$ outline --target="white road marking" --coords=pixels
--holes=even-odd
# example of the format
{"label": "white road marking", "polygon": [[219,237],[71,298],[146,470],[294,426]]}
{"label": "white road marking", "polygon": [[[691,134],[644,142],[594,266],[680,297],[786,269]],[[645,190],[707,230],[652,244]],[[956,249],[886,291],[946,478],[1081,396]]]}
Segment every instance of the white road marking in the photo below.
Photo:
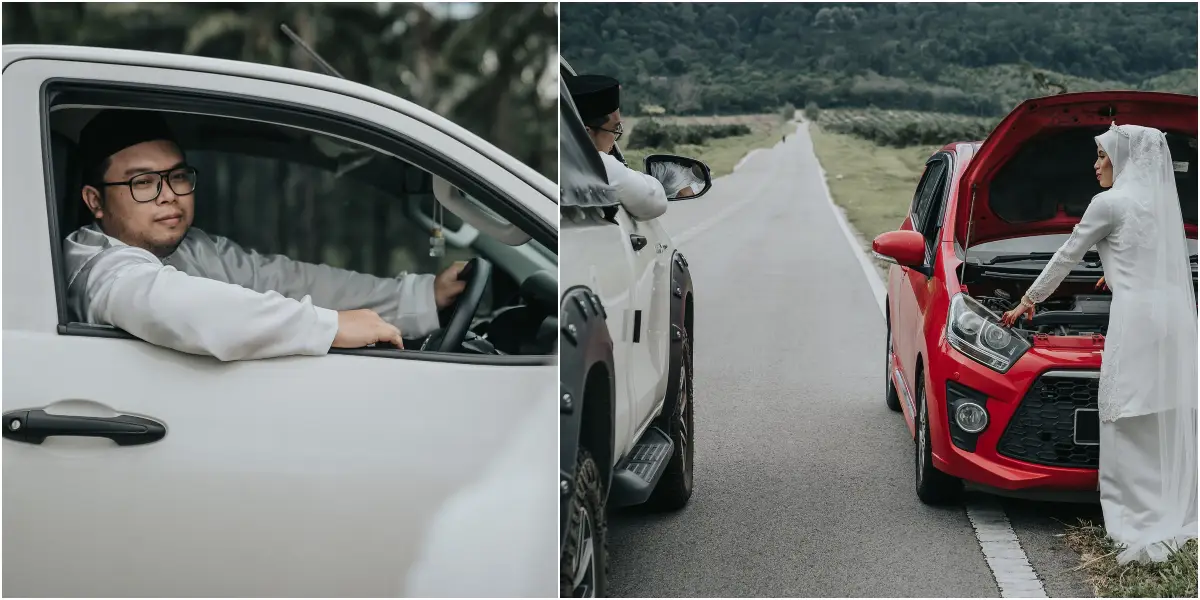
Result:
{"label": "white road marking", "polygon": [[967,504],[966,511],[989,567],[997,583],[1003,598],[1048,598],[1043,585],[1028,559],[1002,508],[994,498],[983,498]]}
{"label": "white road marking", "polygon": [[[1002,598],[1048,598],[1041,581],[1024,551],[1002,508],[994,498],[985,497],[973,500],[966,505],[966,511],[989,568],[999,588]],[[824,168],[820,166],[822,182],[828,202],[846,236],[847,241],[857,256],[878,303],[881,313],[885,312],[886,287],[845,217],[842,209],[833,202]]]}
{"label": "white road marking", "polygon": [[733,170],[735,172],[739,169],[753,156],[761,149],[752,150],[738,162],[735,166]]}
{"label": "white road marking", "polygon": [[818,159],[817,162],[821,175],[821,182],[824,189],[826,199],[838,222],[849,244],[853,248],[882,314],[885,310],[886,288],[869,256],[867,256],[858,239],[845,216],[843,209],[834,203],[827,181],[827,174]]}

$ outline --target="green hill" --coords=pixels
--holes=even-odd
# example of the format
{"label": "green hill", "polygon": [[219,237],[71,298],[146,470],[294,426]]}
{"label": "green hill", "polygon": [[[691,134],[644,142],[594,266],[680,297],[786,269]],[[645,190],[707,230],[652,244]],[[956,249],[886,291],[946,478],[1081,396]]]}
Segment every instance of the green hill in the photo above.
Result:
{"label": "green hill", "polygon": [[605,72],[623,80],[627,111],[637,113],[642,106],[657,105],[674,114],[772,113],[787,102],[800,107],[812,102],[822,107],[904,109],[982,116],[1002,116],[1022,99],[1055,93],[1063,86],[1070,91],[1112,88],[1196,92],[1197,5],[1176,3],[1068,4],[1041,3],[1015,4],[564,4],[561,8],[561,53],[580,72]]}

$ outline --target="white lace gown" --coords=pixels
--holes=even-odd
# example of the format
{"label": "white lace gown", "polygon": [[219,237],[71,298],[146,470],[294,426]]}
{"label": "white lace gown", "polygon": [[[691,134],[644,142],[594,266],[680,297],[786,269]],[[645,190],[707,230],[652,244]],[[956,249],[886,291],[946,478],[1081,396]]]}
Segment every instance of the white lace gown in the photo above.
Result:
{"label": "white lace gown", "polygon": [[1112,539],[1126,547],[1118,556],[1119,562],[1164,560],[1172,547],[1197,536],[1197,412],[1197,332],[1196,307],[1182,221],[1165,137],[1158,130],[1133,126],[1115,126],[1097,139],[1114,163],[1114,188],[1096,195],[1072,233],[1025,295],[1036,304],[1047,299],[1093,244],[1101,258],[1106,282],[1112,290],[1110,321],[1103,354],[1099,391],[1100,431],[1100,493],[1106,529]]}

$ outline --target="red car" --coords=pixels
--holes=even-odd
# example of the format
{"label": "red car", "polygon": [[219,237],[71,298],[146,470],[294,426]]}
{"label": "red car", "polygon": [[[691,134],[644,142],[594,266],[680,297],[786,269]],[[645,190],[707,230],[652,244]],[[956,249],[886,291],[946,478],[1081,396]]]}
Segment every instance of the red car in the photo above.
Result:
{"label": "red car", "polygon": [[915,479],[918,498],[931,505],[954,500],[966,481],[973,487],[1001,495],[1060,500],[1095,500],[1098,496],[1099,424],[1097,405],[1099,374],[1111,294],[1095,287],[1103,272],[1093,249],[1031,318],[1006,329],[998,318],[1017,303],[1081,217],[1091,198],[1102,190],[1092,167],[1097,155],[1094,139],[1114,122],[1155,127],[1167,133],[1194,272],[1196,259],[1197,187],[1197,96],[1146,92],[1088,92],[1028,100],[1007,116],[984,142],[948,144],[929,159],[901,229],[878,236],[873,245],[876,256],[891,263],[887,284],[886,405],[902,413],[915,440]]}

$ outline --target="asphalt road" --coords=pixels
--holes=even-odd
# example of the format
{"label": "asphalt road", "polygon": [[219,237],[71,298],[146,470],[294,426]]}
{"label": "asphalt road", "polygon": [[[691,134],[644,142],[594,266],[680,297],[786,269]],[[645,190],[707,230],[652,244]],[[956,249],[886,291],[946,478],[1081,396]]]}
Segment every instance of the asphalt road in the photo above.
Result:
{"label": "asphalt road", "polygon": [[[863,270],[829,206],[807,132],[803,126],[785,142],[755,153],[733,174],[719,180],[705,197],[673,204],[663,220],[689,260],[696,294],[695,359],[696,445],[693,497],[688,507],[675,514],[648,514],[635,508],[610,515],[610,594],[616,596],[777,596],[996,597],[1000,593],[963,508],[933,508],[920,504],[913,489],[913,444],[900,416],[883,405],[884,321]],[[1057,508],[1046,517],[1043,505],[1025,503],[1009,518],[1050,596],[1091,596],[1091,587],[1069,570],[1079,559],[1055,535],[1063,529],[1054,518],[1072,520],[1079,510]]]}

